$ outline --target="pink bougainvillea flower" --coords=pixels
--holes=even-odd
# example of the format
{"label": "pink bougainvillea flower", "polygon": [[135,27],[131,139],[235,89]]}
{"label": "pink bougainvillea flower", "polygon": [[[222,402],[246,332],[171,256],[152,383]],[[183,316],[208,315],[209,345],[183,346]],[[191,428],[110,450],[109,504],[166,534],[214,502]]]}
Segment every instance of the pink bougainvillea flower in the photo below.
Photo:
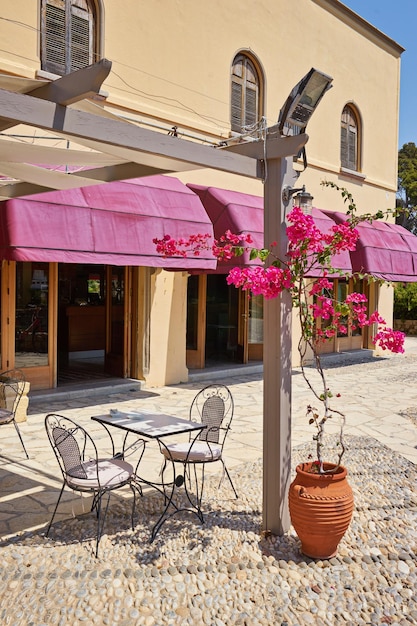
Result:
{"label": "pink bougainvillea flower", "polygon": [[[333,273],[332,260],[335,255],[343,251],[354,251],[360,234],[354,227],[355,219],[332,226],[325,234],[316,227],[313,216],[304,214],[300,207],[294,207],[289,214],[287,227],[288,247],[285,259],[277,259],[274,255],[275,242],[267,249],[258,250],[252,247],[253,239],[249,233],[234,234],[229,229],[218,239],[213,242],[208,234],[199,234],[176,240],[167,235],[160,239],[153,239],[157,252],[165,256],[186,256],[190,254],[199,255],[204,250],[211,250],[219,262],[229,261],[247,251],[251,260],[259,259],[261,264],[233,268],[227,275],[226,282],[255,296],[262,295],[266,300],[275,298],[285,291],[290,293],[300,322],[301,336],[299,346],[302,373],[318,402],[322,403],[323,413],[319,416],[318,410],[308,406],[309,423],[316,425],[317,461],[313,462],[314,471],[325,472],[322,460],[322,441],[325,421],[335,413],[343,420],[339,438],[340,451],[338,455],[339,463],[344,452],[343,437],[344,414],[340,411],[331,411],[329,402],[332,395],[326,384],[326,378],[320,362],[320,353],[317,347],[335,337],[345,336],[359,328],[377,326],[372,342],[383,350],[400,353],[404,352],[404,333],[388,328],[382,316],[376,310],[369,315],[367,297],[362,293],[351,293],[339,301],[333,294],[333,283],[328,277]],[[321,377],[321,390],[317,391],[306,372],[303,361],[307,353],[307,346],[311,349],[317,370]],[[323,274],[316,280],[310,279],[312,267],[316,271],[318,266]]]}

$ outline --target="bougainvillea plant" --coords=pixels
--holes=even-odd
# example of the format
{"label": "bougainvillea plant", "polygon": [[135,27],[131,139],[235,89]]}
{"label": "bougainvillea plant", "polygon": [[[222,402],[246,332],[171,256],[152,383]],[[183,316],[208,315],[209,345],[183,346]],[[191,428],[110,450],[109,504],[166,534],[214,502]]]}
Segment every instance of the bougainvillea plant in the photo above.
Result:
{"label": "bougainvillea plant", "polygon": [[[368,313],[367,298],[363,293],[350,293],[342,302],[334,299],[332,282],[328,279],[333,275],[341,276],[341,272],[332,266],[332,261],[341,252],[355,250],[359,235],[355,227],[360,221],[377,219],[385,216],[381,211],[374,215],[357,216],[352,198],[344,189],[342,194],[350,201],[347,219],[344,223],[333,225],[329,232],[323,233],[316,227],[313,217],[304,213],[299,207],[294,207],[287,217],[287,229],[288,246],[286,259],[278,259],[274,254],[275,243],[268,249],[254,248],[251,234],[237,235],[229,231],[213,242],[209,234],[201,234],[188,239],[173,240],[168,234],[162,240],[154,239],[157,252],[165,256],[197,256],[204,250],[211,249],[219,262],[241,256],[245,251],[249,251],[251,261],[257,259],[260,264],[233,268],[227,275],[227,283],[255,295],[263,295],[265,299],[275,298],[286,289],[291,293],[293,306],[297,308],[300,325],[300,338],[298,344],[302,374],[321,409],[309,405],[306,410],[309,423],[315,427],[317,459],[313,464],[313,470],[319,473],[336,472],[345,451],[343,436],[345,414],[330,407],[330,399],[334,396],[328,387],[320,356],[319,345],[335,336],[342,336],[359,328],[369,327],[374,331],[372,342],[384,350],[399,353],[404,352],[404,334],[388,327],[385,321],[378,312]],[[341,424],[337,444],[338,448],[337,461],[330,470],[324,468],[323,454],[325,423],[334,415],[338,415]],[[306,367],[309,351],[320,378],[319,390],[313,383]],[[311,273],[317,275],[317,268],[320,268],[320,279],[311,279]],[[356,277],[362,279],[365,275]]]}

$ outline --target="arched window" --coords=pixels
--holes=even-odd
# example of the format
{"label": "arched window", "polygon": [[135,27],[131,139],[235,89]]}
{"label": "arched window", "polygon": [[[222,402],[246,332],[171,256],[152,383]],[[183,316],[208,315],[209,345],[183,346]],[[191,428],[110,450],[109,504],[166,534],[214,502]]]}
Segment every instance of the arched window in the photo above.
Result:
{"label": "arched window", "polygon": [[91,0],[42,0],[41,21],[41,69],[61,76],[90,65],[98,60],[97,35],[97,4]]}
{"label": "arched window", "polygon": [[360,171],[360,128],[359,117],[354,108],[350,105],[346,105],[343,110],[341,120],[341,167],[354,171]]}
{"label": "arched window", "polygon": [[260,76],[255,64],[248,56],[240,53],[235,58],[232,65],[231,74],[231,130],[242,134],[243,127],[247,127],[257,123],[262,114],[262,86]]}

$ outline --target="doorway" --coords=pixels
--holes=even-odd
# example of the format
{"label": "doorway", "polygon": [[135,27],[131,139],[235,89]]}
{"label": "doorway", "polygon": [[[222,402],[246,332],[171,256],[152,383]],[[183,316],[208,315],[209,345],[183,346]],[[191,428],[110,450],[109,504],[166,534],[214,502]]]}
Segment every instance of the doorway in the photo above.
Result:
{"label": "doorway", "polygon": [[224,275],[212,274],[207,276],[206,322],[205,360],[206,366],[219,362],[237,362],[238,358],[238,323],[239,301],[239,292],[233,287],[228,286]]}
{"label": "doorway", "polygon": [[[351,316],[348,314],[340,318],[339,322],[345,326],[347,330],[346,334],[339,332],[319,345],[319,352],[323,354],[328,353],[337,353],[347,351],[362,349],[366,343],[366,334],[364,328],[352,324]],[[363,280],[352,278],[347,279],[343,278],[337,278],[332,281],[333,284],[332,289],[325,290],[324,295],[336,301],[344,301],[348,295],[354,292],[359,293],[364,293],[369,298],[367,284]],[[317,327],[323,331],[331,324],[331,320],[327,320],[319,318],[316,321]]]}
{"label": "doorway", "polygon": [[58,264],[58,315],[57,348],[58,357],[57,386],[89,380],[97,380],[112,377],[125,377],[126,334],[125,311],[126,268],[101,265],[83,264]]}
{"label": "doorway", "polygon": [[247,295],[234,287],[228,286],[224,275],[208,274],[210,275],[191,275],[188,280],[187,297],[187,368],[192,369],[200,369],[223,363],[246,363],[248,359],[248,306]]}

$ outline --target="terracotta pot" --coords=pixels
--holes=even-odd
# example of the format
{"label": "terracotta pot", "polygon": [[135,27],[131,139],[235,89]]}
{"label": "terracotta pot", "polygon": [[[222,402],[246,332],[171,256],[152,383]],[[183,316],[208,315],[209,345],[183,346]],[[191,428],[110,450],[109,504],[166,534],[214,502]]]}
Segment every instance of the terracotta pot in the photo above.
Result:
{"label": "terracotta pot", "polygon": [[[338,545],[349,526],[353,510],[353,495],[352,490],[347,480],[347,469],[341,465],[334,474],[318,474],[309,472],[312,463],[304,463],[296,466],[296,477],[289,488],[289,509],[292,523],[301,543],[301,551],[307,556],[317,559],[328,559],[336,554]],[[332,469],[336,465],[329,463],[324,463],[324,469]]]}

